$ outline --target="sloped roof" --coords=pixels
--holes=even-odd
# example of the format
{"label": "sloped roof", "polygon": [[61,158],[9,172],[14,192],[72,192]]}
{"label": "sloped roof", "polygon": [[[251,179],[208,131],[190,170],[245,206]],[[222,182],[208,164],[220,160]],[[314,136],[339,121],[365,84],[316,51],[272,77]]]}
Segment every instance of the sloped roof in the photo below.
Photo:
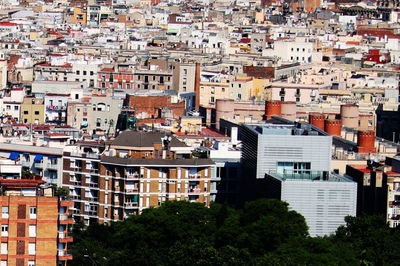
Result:
{"label": "sloped roof", "polygon": [[[111,143],[112,146],[116,146],[139,147],[153,147],[154,144],[161,143],[161,138],[165,136],[165,134],[160,132],[144,132],[127,130],[119,134],[117,138]],[[172,141],[171,139],[170,147],[188,147],[186,144],[180,141],[175,137],[171,135]]]}

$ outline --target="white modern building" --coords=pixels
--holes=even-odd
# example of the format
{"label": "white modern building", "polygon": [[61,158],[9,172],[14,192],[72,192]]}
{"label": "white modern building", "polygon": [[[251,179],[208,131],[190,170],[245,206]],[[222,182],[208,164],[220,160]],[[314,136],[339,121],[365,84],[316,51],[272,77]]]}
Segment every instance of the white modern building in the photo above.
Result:
{"label": "white modern building", "polygon": [[304,125],[300,128],[290,124],[264,124],[262,125],[244,125],[242,132],[243,149],[242,150],[242,163],[246,165],[250,171],[255,171],[256,178],[263,179],[266,173],[273,171],[280,173],[288,172],[299,169],[303,170],[328,172],[330,168],[331,155],[332,137],[328,135],[321,135],[308,125]]}
{"label": "white modern building", "polygon": [[288,203],[290,209],[294,210],[304,216],[308,226],[310,235],[314,237],[334,234],[338,227],[345,224],[345,216],[356,216],[357,194],[357,183],[340,175],[331,173],[327,174],[320,172],[314,172],[304,171],[291,174],[268,173],[265,178],[267,185],[267,195],[279,199]]}
{"label": "white modern building", "polygon": [[242,157],[243,173],[247,173],[249,181],[245,183],[249,199],[265,197],[279,199],[289,203],[289,208],[298,212],[305,217],[311,236],[320,236],[333,234],[339,226],[345,224],[345,216],[356,216],[357,196],[357,183],[345,177],[330,172],[332,136],[307,124],[288,124],[283,120],[274,118],[265,124],[253,125],[243,125],[241,132],[241,139],[243,144]]}

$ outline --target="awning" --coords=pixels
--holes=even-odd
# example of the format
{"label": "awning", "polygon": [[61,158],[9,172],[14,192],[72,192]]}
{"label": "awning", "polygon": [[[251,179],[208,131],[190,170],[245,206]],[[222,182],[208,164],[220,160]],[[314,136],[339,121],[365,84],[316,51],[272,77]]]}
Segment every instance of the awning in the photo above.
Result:
{"label": "awning", "polygon": [[48,158],[58,158],[58,156],[54,155],[49,155]]}
{"label": "awning", "polygon": [[138,202],[139,200],[139,195],[134,195],[133,198],[133,202]]}
{"label": "awning", "polygon": [[86,121],[82,121],[81,126],[83,127],[87,127],[88,126],[88,122]]}
{"label": "awning", "polygon": [[9,156],[9,159],[14,160],[18,159],[20,154],[19,152],[11,152]]}
{"label": "awning", "polygon": [[43,158],[43,155],[41,154],[37,154],[34,159],[34,162],[41,162]]}

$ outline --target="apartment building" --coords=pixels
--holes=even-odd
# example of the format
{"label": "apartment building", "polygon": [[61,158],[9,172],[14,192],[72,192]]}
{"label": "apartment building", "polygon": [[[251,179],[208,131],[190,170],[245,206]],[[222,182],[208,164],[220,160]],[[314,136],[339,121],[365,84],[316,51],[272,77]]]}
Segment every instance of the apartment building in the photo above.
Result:
{"label": "apartment building", "polygon": [[21,105],[21,122],[27,124],[43,124],[45,120],[45,116],[44,103],[43,99],[38,99],[31,97],[25,97]]}
{"label": "apartment building", "polygon": [[2,143],[0,147],[0,156],[7,158],[21,167],[20,173],[23,171],[30,171],[34,175],[41,176],[43,180],[50,184],[61,185],[62,163],[62,148],[48,147],[38,145],[36,146],[24,144],[18,144]]}
{"label": "apartment building", "polygon": [[72,260],[72,256],[68,250],[68,246],[73,240],[69,232],[69,225],[73,223],[72,216],[69,215],[69,207],[73,203],[65,198],[54,197],[52,188],[40,188],[45,181],[30,179],[19,179],[15,180],[5,179],[0,179],[1,194],[0,198],[1,206],[1,232],[0,255],[1,265],[14,265],[18,266],[33,265],[66,265],[68,260]]}
{"label": "apartment building", "polygon": [[173,71],[167,68],[163,68],[158,65],[150,65],[146,67],[135,69],[135,89],[142,90],[173,90]]}
{"label": "apartment building", "polygon": [[76,220],[82,220],[87,224],[94,222],[102,223],[121,220],[132,214],[140,214],[143,209],[150,207],[158,206],[163,202],[169,200],[188,200],[194,202],[199,202],[210,205],[211,167],[215,164],[209,159],[199,159],[191,158],[191,153],[193,149],[175,138],[158,132],[150,132],[124,131],[113,141],[109,145],[101,157],[94,153],[88,152],[74,153],[66,153],[64,158],[63,181],[63,186],[69,189],[74,200],[74,215]]}

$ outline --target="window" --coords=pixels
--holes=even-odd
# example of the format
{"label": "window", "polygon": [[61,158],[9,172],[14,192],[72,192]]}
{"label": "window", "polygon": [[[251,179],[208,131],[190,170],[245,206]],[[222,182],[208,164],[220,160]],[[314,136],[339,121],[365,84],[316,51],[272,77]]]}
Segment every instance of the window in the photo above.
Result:
{"label": "window", "polygon": [[19,106],[14,106],[14,110],[17,111],[19,110]]}
{"label": "window", "polygon": [[36,211],[37,213],[36,207],[30,207],[30,219],[36,219]]}
{"label": "window", "polygon": [[9,207],[7,206],[2,206],[2,217],[3,219],[7,219],[9,216]]}
{"label": "window", "polygon": [[28,261],[28,266],[35,266],[35,261]]}
{"label": "window", "polygon": [[36,253],[36,244],[34,243],[29,243],[28,246],[28,254],[31,255],[35,255]]}
{"label": "window", "polygon": [[30,113],[28,111],[24,111],[23,113],[24,115],[28,115]]}
{"label": "window", "polygon": [[80,71],[78,69],[76,72],[76,75],[80,75]]}
{"label": "window", "polygon": [[3,254],[8,254],[8,243],[3,243],[2,241],[0,248],[0,254],[5,255]]}
{"label": "window", "polygon": [[2,232],[1,233],[2,238],[3,236],[6,237],[8,236],[8,225],[2,225],[1,228]]}
{"label": "window", "polygon": [[11,110],[11,106],[10,105],[6,105],[6,110]]}
{"label": "window", "polygon": [[36,225],[29,225],[29,237],[36,237]]}
{"label": "window", "polygon": [[83,71],[83,75],[87,75],[87,71]]}
{"label": "window", "polygon": [[40,112],[39,111],[35,111],[34,115],[35,113],[35,115],[39,115]]}
{"label": "window", "polygon": [[90,75],[93,76],[94,74],[94,72],[92,71],[90,71]]}

